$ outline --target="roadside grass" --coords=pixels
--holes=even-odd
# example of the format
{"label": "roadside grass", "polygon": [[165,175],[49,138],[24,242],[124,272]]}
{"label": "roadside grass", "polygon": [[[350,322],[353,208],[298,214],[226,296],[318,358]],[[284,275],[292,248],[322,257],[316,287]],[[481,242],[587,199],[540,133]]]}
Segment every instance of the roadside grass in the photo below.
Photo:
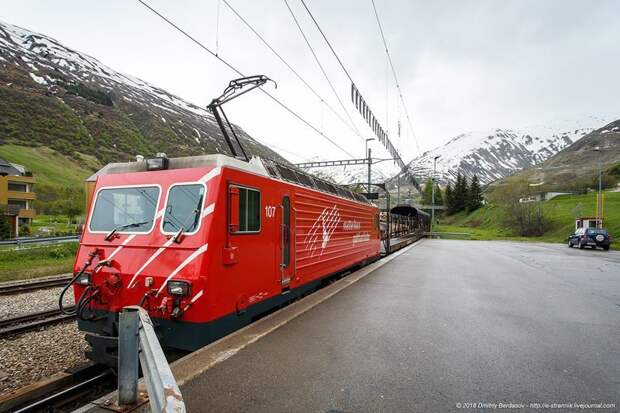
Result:
{"label": "roadside grass", "polygon": [[69,217],[65,215],[37,215],[30,225],[31,234],[34,236],[53,236],[56,234],[74,234],[78,232],[81,225],[69,222]]}
{"label": "roadside grass", "polygon": [[[516,234],[510,229],[503,226],[504,217],[501,208],[493,205],[487,205],[469,214],[463,212],[440,219],[440,224],[435,227],[436,231],[447,232],[460,232],[470,234],[470,239],[479,240],[508,240],[538,242],[564,243],[569,235],[574,231],[574,219],[578,216],[596,216],[596,193],[589,193],[581,195],[562,195],[549,201],[545,201],[543,205],[545,214],[550,220],[550,227],[542,237],[523,237]],[[620,238],[620,192],[604,191],[604,227],[608,229],[613,238],[611,249],[620,250],[619,242]]]}
{"label": "roadside grass", "polygon": [[69,242],[58,244],[41,246],[25,247],[22,249],[0,250],[0,282],[5,281],[28,279],[71,272],[77,247],[77,242]]}

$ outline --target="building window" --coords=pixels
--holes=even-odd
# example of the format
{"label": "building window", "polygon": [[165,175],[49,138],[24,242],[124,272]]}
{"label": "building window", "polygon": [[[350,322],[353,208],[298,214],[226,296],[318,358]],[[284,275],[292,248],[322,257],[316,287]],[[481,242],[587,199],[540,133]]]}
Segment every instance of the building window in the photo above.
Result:
{"label": "building window", "polygon": [[170,187],[162,228],[163,233],[174,233],[180,231],[187,233],[193,233],[199,228],[202,211],[203,200],[205,196],[205,187],[201,184],[188,184],[186,185],[178,185]]}
{"label": "building window", "polygon": [[8,189],[9,191],[22,192],[28,192],[28,185],[25,183],[8,182]]}
{"label": "building window", "polygon": [[19,200],[9,199],[8,201],[8,205],[12,205],[20,207],[22,209],[28,209],[28,202],[25,200]]}

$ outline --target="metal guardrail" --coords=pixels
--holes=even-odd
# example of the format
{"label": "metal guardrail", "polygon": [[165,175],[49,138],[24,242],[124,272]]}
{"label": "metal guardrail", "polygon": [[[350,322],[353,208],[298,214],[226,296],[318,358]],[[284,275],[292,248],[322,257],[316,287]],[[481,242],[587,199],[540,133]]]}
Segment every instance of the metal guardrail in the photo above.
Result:
{"label": "metal guardrail", "polygon": [[79,239],[79,235],[68,235],[70,236],[46,237],[37,237],[19,238],[7,240],[0,241],[0,246],[5,245],[13,245],[20,246],[25,244],[48,243],[70,241]]}
{"label": "metal guardrail", "polygon": [[129,406],[138,404],[138,373],[139,367],[138,360],[141,365],[147,389],[151,411],[156,412],[169,412],[182,413],[186,411],[184,402],[181,393],[160,345],[148,313],[142,308],[138,306],[129,306],[124,308],[119,317],[118,373],[118,405],[123,406]]}
{"label": "metal guardrail", "polygon": [[449,237],[461,237],[470,238],[472,234],[471,233],[449,232],[425,232],[422,234],[426,237],[434,238]]}

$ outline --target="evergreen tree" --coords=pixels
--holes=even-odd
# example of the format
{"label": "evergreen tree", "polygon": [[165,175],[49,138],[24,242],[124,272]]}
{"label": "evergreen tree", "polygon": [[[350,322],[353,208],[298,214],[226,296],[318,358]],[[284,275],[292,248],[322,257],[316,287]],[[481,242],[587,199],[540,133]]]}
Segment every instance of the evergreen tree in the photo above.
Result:
{"label": "evergreen tree", "polygon": [[456,182],[453,195],[453,209],[455,213],[459,212],[464,210],[466,206],[467,192],[467,179],[458,172]]}
{"label": "evergreen tree", "polygon": [[429,178],[426,182],[423,189],[423,194],[422,201],[423,199],[423,204],[427,205],[431,205],[432,203],[432,180]]}
{"label": "evergreen tree", "polygon": [[481,207],[483,202],[482,191],[480,186],[479,181],[476,175],[474,175],[468,190],[467,197],[467,210],[470,212],[475,210]]}
{"label": "evergreen tree", "polygon": [[0,239],[6,239],[10,238],[11,234],[11,230],[9,222],[7,217],[2,209],[0,209]]}
{"label": "evergreen tree", "polygon": [[439,185],[436,185],[435,190],[435,205],[443,205],[443,197],[441,187],[440,189]]}
{"label": "evergreen tree", "polygon": [[448,183],[445,189],[445,191],[444,204],[447,209],[447,213],[450,214],[454,213],[453,206],[453,192],[450,183]]}

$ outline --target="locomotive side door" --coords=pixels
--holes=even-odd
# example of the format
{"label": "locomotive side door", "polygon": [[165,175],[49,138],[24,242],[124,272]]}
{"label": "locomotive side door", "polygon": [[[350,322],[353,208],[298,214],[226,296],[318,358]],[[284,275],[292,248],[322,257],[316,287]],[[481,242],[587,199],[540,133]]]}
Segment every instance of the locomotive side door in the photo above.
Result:
{"label": "locomotive side door", "polygon": [[282,210],[279,235],[280,239],[280,262],[281,284],[283,289],[288,289],[293,273],[294,266],[292,260],[293,255],[292,252],[293,245],[292,244],[291,213],[291,205],[289,196],[285,195],[282,199],[281,212]]}

